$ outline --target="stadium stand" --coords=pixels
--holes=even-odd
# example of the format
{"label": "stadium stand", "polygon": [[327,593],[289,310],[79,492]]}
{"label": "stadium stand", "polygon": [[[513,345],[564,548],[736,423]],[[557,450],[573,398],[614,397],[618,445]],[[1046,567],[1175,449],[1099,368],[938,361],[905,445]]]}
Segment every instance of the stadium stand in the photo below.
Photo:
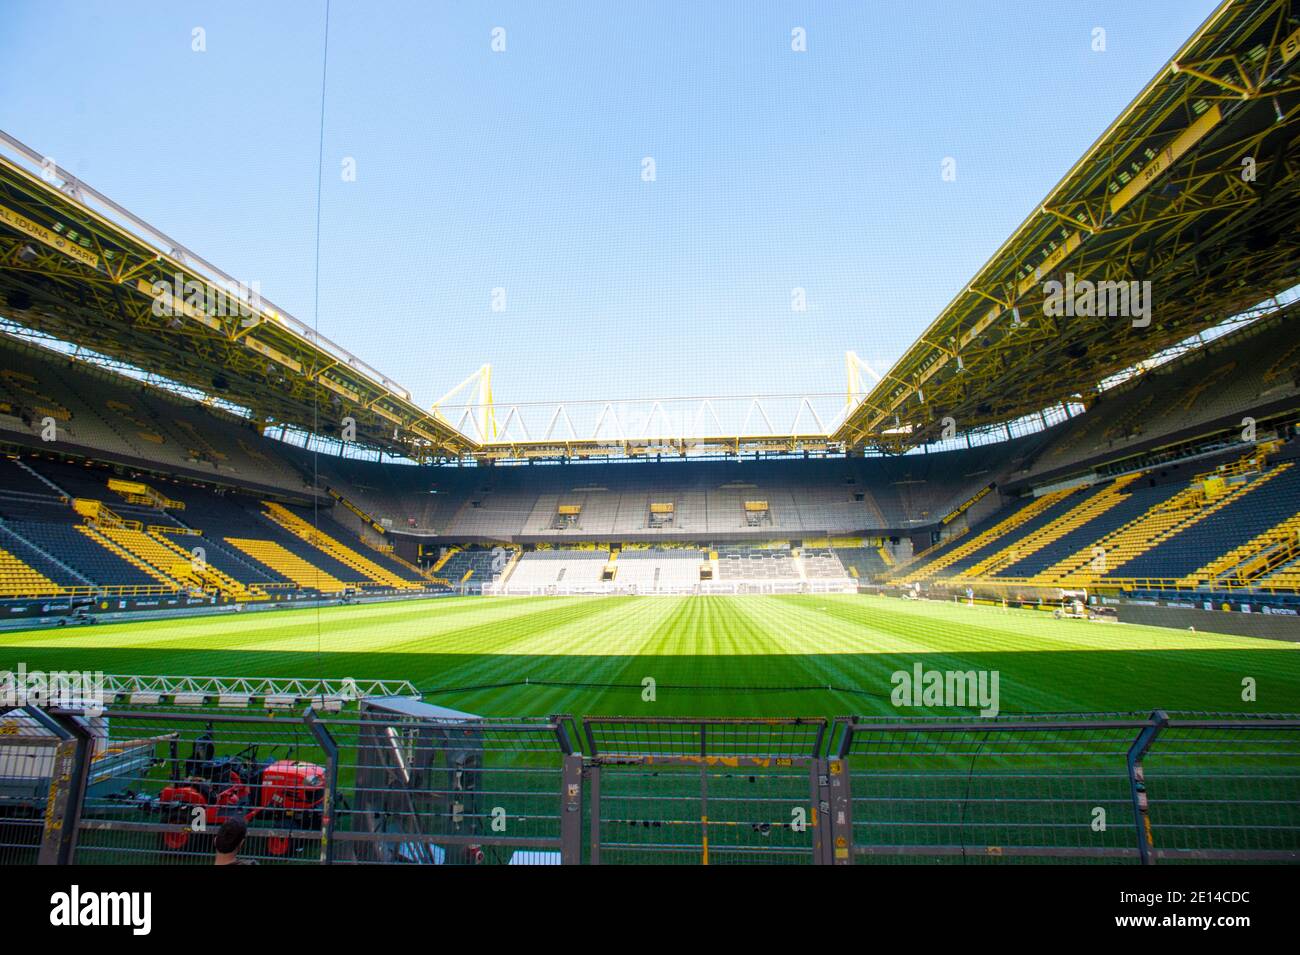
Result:
{"label": "stadium stand", "polygon": [[287,448],[287,453],[296,458],[304,470],[315,464],[325,486],[346,494],[346,499],[376,523],[387,529],[422,534],[432,533],[446,527],[451,517],[463,504],[475,477],[475,468],[420,468],[405,464],[355,460],[339,457],[321,456],[312,461],[298,448]]}
{"label": "stadium stand", "polygon": [[1053,439],[1036,455],[1027,473],[1038,480],[1148,448],[1225,428],[1240,431],[1242,418],[1250,413],[1257,417],[1300,404],[1300,345],[1295,340],[1292,307],[1276,315],[1238,329],[1205,346],[1150,369],[1101,394],[1085,414],[1054,430]]}
{"label": "stadium stand", "polygon": [[337,593],[349,589],[349,584],[320,567],[304,558],[301,554],[290,550],[277,541],[260,538],[241,538],[232,536],[225,538],[226,543],[236,548],[258,563],[289,579],[300,587],[312,589],[327,593]]}
{"label": "stadium stand", "polygon": [[799,575],[790,552],[785,549],[768,549],[733,545],[718,549],[717,563],[719,571],[718,579],[740,581],[783,580],[796,580]]}
{"label": "stadium stand", "polygon": [[251,560],[258,566],[300,586],[334,593],[350,587],[366,587],[377,583],[357,570],[277,523],[266,514],[265,504],[256,498],[236,493],[219,493],[178,486],[173,491],[186,505],[185,521],[188,526],[204,531],[205,538],[212,537],[235,549],[245,561]]}
{"label": "stadium stand", "polygon": [[1150,548],[1108,570],[1108,576],[1131,578],[1190,579],[1195,581],[1212,574],[1215,560],[1300,512],[1300,470],[1290,464],[1282,464],[1245,483],[1234,493],[1230,493],[1219,503],[1203,508],[1199,519],[1185,521],[1170,533],[1165,534]]}
{"label": "stadium stand", "polygon": [[[355,486],[343,482],[344,475],[402,475],[389,500],[402,503],[416,493],[435,501],[448,529],[471,527],[481,535],[442,535],[444,559],[422,570],[396,554],[377,550],[324,507],[298,504],[95,463],[12,456],[0,471],[0,577],[5,597],[109,587],[155,592],[200,590],[247,601],[278,589],[417,591],[442,587],[502,593],[577,592],[732,592],[738,586],[778,591],[870,583],[1001,580],[1047,585],[1154,581],[1183,586],[1288,586],[1295,576],[1294,531],[1300,520],[1292,464],[1262,465],[1262,452],[1249,448],[1211,459],[1232,462],[1188,479],[1176,467],[1134,472],[1013,498],[980,519],[967,531],[955,520],[946,538],[901,565],[881,546],[831,546],[832,537],[792,534],[777,547],[767,544],[784,526],[805,524],[808,507],[839,509],[845,503],[884,515],[900,498],[856,478],[873,469],[906,467],[902,488],[935,466],[926,454],[905,462],[785,461],[734,463],[575,465],[552,468],[434,468],[331,459],[323,467],[339,500],[364,500],[376,477]],[[532,536],[623,541],[623,549],[498,551],[473,537],[509,542],[513,528]],[[968,481],[957,493],[945,486],[945,505],[955,506],[988,476],[983,452],[956,459]],[[653,536],[694,539],[695,548],[627,545],[627,540]],[[755,530],[746,515],[751,503],[761,501],[770,516]],[[829,502],[832,475],[858,500]],[[719,537],[689,532],[691,526],[727,528]],[[200,547],[208,567],[186,565]],[[1205,482],[1214,477],[1223,485],[1211,500]],[[356,524],[356,515],[339,507],[336,512]],[[563,493],[536,491],[548,483]],[[410,526],[390,533],[401,541]],[[742,542],[761,532],[761,543]],[[1106,564],[1093,564],[1100,548]]]}
{"label": "stadium stand", "polygon": [[264,514],[292,534],[327,554],[362,577],[374,583],[405,590],[420,589],[420,585],[415,578],[385,566],[345,544],[339,539],[325,532],[318,518],[311,520],[288,507],[274,502],[264,502]]}
{"label": "stadium stand", "polygon": [[[980,489],[1023,467],[1044,436],[1035,435],[1003,444],[956,451],[885,458],[736,461],[581,463],[552,466],[417,467],[321,457],[318,465],[322,481],[388,530],[463,542],[506,541],[520,543],[602,539],[647,542],[678,539],[725,540],[911,530],[935,522]],[[764,503],[767,519],[751,524],[745,502]]]}
{"label": "stadium stand", "polygon": [[701,567],[707,558],[706,552],[695,548],[651,548],[641,549],[625,548],[616,555],[614,580],[619,590],[624,592],[677,594],[697,592],[699,588]]}
{"label": "stadium stand", "polygon": [[612,590],[605,583],[604,577],[610,557],[609,550],[578,550],[556,549],[531,551],[523,554],[503,584],[503,593],[516,595],[555,592],[580,593],[584,592],[597,593]]}
{"label": "stadium stand", "polygon": [[811,579],[842,581],[849,579],[850,575],[836,552],[832,550],[818,551],[804,550],[800,555],[805,577]]}
{"label": "stadium stand", "polygon": [[[1251,447],[1214,430],[1240,413],[1285,407],[1296,398],[1300,355],[1279,318],[1242,328],[1102,394],[1085,414],[1036,435],[958,450],[890,457],[575,463],[544,467],[478,464],[425,466],[318,455],[263,437],[237,417],[5,336],[0,341],[0,433],[11,453],[0,469],[0,593],[8,597],[114,589],[143,593],[199,591],[245,601],[284,591],[593,592],[776,592],[874,584],[1003,581],[1047,585],[1295,587],[1297,510],[1290,465],[1260,466]],[[59,427],[58,456],[47,453],[39,431],[48,417]],[[1157,465],[1142,465],[1153,444],[1177,452]],[[893,535],[907,546],[898,552],[872,543]],[[444,556],[416,567],[418,549]],[[1207,437],[1204,445],[1177,445],[1190,435]],[[1206,475],[1223,479],[1210,499]]]}
{"label": "stadium stand", "polygon": [[996,572],[999,576],[1036,578],[1043,574],[1048,582],[1055,577],[1044,572],[1082,550],[1090,556],[1093,542],[1102,540],[1119,528],[1159,505],[1181,489],[1174,483],[1159,484],[1129,481],[1123,490],[1112,506],[1032,552],[1021,555],[1009,555],[1015,558]]}
{"label": "stadium stand", "polygon": [[896,580],[901,583],[910,583],[934,576],[937,572],[951,568],[959,570],[978,560],[980,556],[1012,539],[1008,537],[1024,525],[1049,510],[1070,492],[1055,492],[1038,498],[1022,498],[1012,504],[1009,511],[999,512],[987,519],[964,536],[955,535],[939,546],[921,553]]}
{"label": "stadium stand", "polygon": [[[1148,471],[1013,500],[964,534],[955,534],[908,565],[890,568],[880,547],[833,547],[795,540],[793,548],[719,542],[714,557],[701,548],[625,547],[612,556],[608,550],[533,550],[514,561],[515,551],[466,544],[447,548],[444,560],[425,571],[366,545],[325,510],[177,483],[129,482],[137,494],[113,492],[114,470],[43,459],[6,460],[0,475],[0,578],[3,596],[28,596],[87,588],[145,588],[154,593],[200,589],[240,599],[263,599],[267,589],[294,587],[333,592],[350,589],[430,590],[435,579],[467,592],[495,584],[494,592],[728,592],[727,587],[815,588],[824,582],[854,585],[884,576],[894,583],[995,579],[1040,584],[1161,581],[1196,587],[1216,584],[1286,586],[1294,577],[1294,529],[1300,522],[1300,472],[1287,462],[1261,469],[1253,451],[1230,466],[1201,474],[1195,479],[1158,480]],[[186,563],[199,546],[209,566],[201,573]],[[1206,480],[1218,476],[1224,483],[1218,497],[1207,501]],[[79,509],[98,505],[105,517],[93,523]],[[670,496],[662,489],[649,492],[642,502],[647,515],[649,498]],[[555,513],[558,498],[541,502],[543,512]],[[1103,569],[1093,567],[1099,548],[1106,556]],[[159,499],[179,506],[174,510],[151,505]],[[591,514],[586,499],[576,505]]]}
{"label": "stadium stand", "polygon": [[[20,576],[26,573],[18,564],[23,565],[40,578],[26,578],[40,589],[26,591],[16,584],[8,596],[38,596],[57,592],[63,588],[76,588],[91,585],[93,581],[50,553],[42,550],[29,541],[21,537],[0,520],[0,544],[15,563],[12,568]],[[46,581],[51,582],[56,589],[47,589]]]}
{"label": "stadium stand", "polygon": [[[0,513],[11,540],[10,558],[35,560],[47,554],[40,572],[63,587],[146,587],[161,591],[200,590],[240,600],[265,599],[267,589],[305,588],[335,593],[349,588],[423,590],[428,583],[417,570],[371,549],[348,546],[349,533],[333,522],[317,528],[285,506],[247,495],[174,483],[165,485],[165,493],[141,481],[123,480],[110,469],[42,459],[8,460],[3,472],[7,487],[0,494]],[[48,589],[39,579],[32,584]]]}
{"label": "stadium stand", "polygon": [[392,555],[368,546],[359,546],[349,542],[365,541],[334,518],[329,511],[314,511],[302,505],[276,505],[276,507],[293,515],[310,529],[314,528],[318,540],[331,542],[328,551],[343,554],[350,552],[355,555],[345,562],[351,564],[355,562],[359,568],[375,567],[364,570],[367,575],[380,582],[387,582],[400,589],[411,589],[411,585],[423,586],[429,582],[427,576],[418,568]]}
{"label": "stadium stand", "polygon": [[480,592],[485,584],[492,584],[501,576],[507,565],[510,556],[500,548],[496,548],[468,545],[464,547],[452,547],[430,568],[434,580],[441,580],[453,587],[459,587],[471,592]]}
{"label": "stadium stand", "polygon": [[19,556],[0,547],[0,597],[44,596],[61,593],[61,587],[58,583],[42,574]]}
{"label": "stadium stand", "polygon": [[23,520],[10,519],[9,511],[4,512],[5,528],[39,551],[56,554],[59,560],[74,570],[78,576],[98,586],[175,590],[176,585],[125,556],[123,552],[76,520],[77,515],[69,509],[66,513],[52,507],[38,515],[29,513]]}
{"label": "stadium stand", "polygon": [[145,463],[201,478],[234,481],[253,486],[302,492],[306,485],[291,456],[236,416],[87,364],[0,334],[0,428],[32,446],[40,446],[44,419],[53,417],[61,445],[83,449],[98,458],[129,463]]}
{"label": "stadium stand", "polygon": [[849,547],[835,546],[834,552],[850,576],[864,582],[873,580],[886,574],[891,568],[882,555],[882,547]]}
{"label": "stadium stand", "polygon": [[1213,592],[1234,588],[1284,589],[1290,579],[1284,571],[1300,553],[1300,473],[1295,468],[1295,440],[1282,455],[1276,441],[1249,448],[1188,479],[1168,472],[1137,472],[1085,488],[1052,492],[1059,498],[1026,519],[1034,505],[1022,500],[973,529],[970,536],[945,542],[896,575],[897,583],[929,580],[956,586],[998,581],[1042,587],[1115,587],[1143,593],[1192,589]]}
{"label": "stadium stand", "polygon": [[1123,489],[1135,479],[1137,475],[1126,475],[1116,480],[1081,489],[1064,500],[1069,510],[1048,509],[1039,517],[1023,525],[1000,542],[1002,546],[961,570],[961,576],[976,577],[997,573],[1006,566],[1034,553],[1075,529],[1090,522],[1120,502]]}

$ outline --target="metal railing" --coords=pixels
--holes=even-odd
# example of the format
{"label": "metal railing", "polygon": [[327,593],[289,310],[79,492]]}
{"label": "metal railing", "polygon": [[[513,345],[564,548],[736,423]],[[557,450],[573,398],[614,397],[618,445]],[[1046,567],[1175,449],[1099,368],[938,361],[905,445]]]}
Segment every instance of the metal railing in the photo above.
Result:
{"label": "metal railing", "polygon": [[969,863],[1030,862],[1300,862],[1300,716],[1183,713],[1026,715],[979,718],[702,719],[690,718],[485,719],[397,697],[384,697],[335,714],[161,708],[111,709],[97,716],[31,707],[0,709],[0,864],[210,864],[215,833],[233,815],[246,819],[249,835],[241,854],[266,864]]}
{"label": "metal railing", "polygon": [[1274,587],[1265,582],[1253,581],[1240,582],[1228,579],[1206,580],[1202,578],[1190,583],[1187,577],[1175,578],[1146,577],[1142,578],[1069,575],[1055,580],[1045,581],[1036,577],[950,577],[934,579],[932,586],[960,589],[967,587],[980,588],[1036,588],[1041,590],[1086,588],[1089,592],[1102,591],[1172,591],[1209,596],[1218,593],[1235,593],[1277,596],[1296,596],[1300,594],[1295,587]]}
{"label": "metal railing", "polygon": [[727,719],[589,718],[583,722],[588,784],[588,863],[748,864],[771,863],[814,864],[823,856],[825,837],[817,807],[821,801],[817,780],[824,776],[821,755],[828,725],[820,719],[731,720]]}

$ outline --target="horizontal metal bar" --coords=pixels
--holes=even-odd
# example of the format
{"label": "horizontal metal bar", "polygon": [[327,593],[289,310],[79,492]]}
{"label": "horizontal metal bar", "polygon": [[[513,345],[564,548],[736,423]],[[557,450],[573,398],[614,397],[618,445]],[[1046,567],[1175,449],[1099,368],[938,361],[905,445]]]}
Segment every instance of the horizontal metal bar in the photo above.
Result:
{"label": "horizontal metal bar", "polygon": [[588,762],[606,767],[631,766],[672,765],[738,767],[780,769],[807,766],[817,757],[803,755],[761,756],[731,755],[703,755],[632,753],[613,752],[591,757]]}
{"label": "horizontal metal bar", "polygon": [[[213,826],[205,831],[195,830],[192,825],[180,823],[140,823],[121,820],[89,819],[83,817],[77,824],[80,831],[147,833],[162,834],[168,833],[215,834],[219,827]],[[320,839],[320,831],[315,829],[250,826],[248,835],[260,837],[282,837],[301,840],[315,841]],[[118,847],[79,846],[78,851],[116,851]],[[185,809],[192,808],[186,804]]]}
{"label": "horizontal metal bar", "polygon": [[1174,729],[1244,729],[1253,730],[1273,728],[1275,729],[1300,730],[1300,719],[1274,719],[1262,718],[1257,720],[1226,721],[1206,720],[1186,720],[1170,719],[1166,726],[1166,731]]}
{"label": "horizontal metal bar", "polygon": [[1113,729],[1138,729],[1150,726],[1150,721],[1127,721],[1081,722],[1034,722],[932,723],[871,724],[847,723],[843,724],[855,733],[955,732],[966,733],[1021,731],[1031,731],[1040,732],[1057,730],[1078,731]]}
{"label": "horizontal metal bar", "polygon": [[1191,859],[1233,861],[1300,861],[1300,849],[1282,850],[1253,849],[1247,850],[1213,849],[1157,849],[1152,850],[1155,858],[1163,858],[1172,860]]}
{"label": "horizontal metal bar", "polygon": [[[303,725],[298,717],[255,715],[227,710],[163,711],[131,710],[109,709],[105,711],[112,719],[139,720],[156,723],[164,721],[169,722],[231,723],[254,724],[281,727],[292,726],[299,727]],[[81,715],[82,710],[51,709],[51,712],[60,715]]]}
{"label": "horizontal metal bar", "polygon": [[333,838],[339,842],[355,842],[412,843],[447,845],[470,845],[486,847],[560,849],[560,837],[523,837],[513,838],[486,834],[464,835],[441,835],[429,834],[344,832],[336,831]]}
{"label": "horizontal metal bar", "polygon": [[1008,856],[1039,856],[1050,857],[1135,858],[1138,854],[1136,848],[1118,847],[1053,847],[970,845],[870,845],[854,844],[853,850],[856,855],[901,856],[914,856],[937,855],[962,856],[976,855],[989,857]]}
{"label": "horizontal metal bar", "polygon": [[701,718],[679,717],[640,717],[595,716],[583,718],[586,725],[670,725],[683,726],[704,725],[715,726],[719,725],[746,726],[758,728],[765,726],[806,726],[812,728],[827,725],[827,720],[821,717],[803,718],[733,718],[719,717]]}
{"label": "horizontal metal bar", "polygon": [[[601,842],[601,852],[616,851],[637,851],[648,855],[663,854],[702,854],[703,846],[696,844],[655,844],[612,842]],[[813,847],[759,846],[722,845],[710,843],[708,850],[710,854],[727,853],[759,855],[812,856]]]}

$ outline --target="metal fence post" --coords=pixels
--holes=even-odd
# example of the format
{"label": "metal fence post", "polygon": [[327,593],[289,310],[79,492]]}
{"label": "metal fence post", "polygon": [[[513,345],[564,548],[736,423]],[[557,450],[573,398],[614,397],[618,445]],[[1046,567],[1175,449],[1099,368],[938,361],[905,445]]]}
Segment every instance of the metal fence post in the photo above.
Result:
{"label": "metal fence post", "polygon": [[847,759],[852,749],[855,723],[852,719],[838,718],[832,730],[827,763],[830,835],[829,864],[840,865],[851,865],[854,861],[852,822],[851,776]]}
{"label": "metal fence post", "polygon": [[38,860],[39,865],[68,865],[73,861],[77,831],[79,826],[87,779],[88,766],[91,758],[91,733],[70,714],[55,718],[38,706],[27,706],[22,710],[61,740],[55,751]]}
{"label": "metal fence post", "polygon": [[813,834],[813,860],[815,865],[832,865],[831,848],[832,839],[830,818],[831,812],[828,760],[819,757],[812,760],[809,764],[810,785],[814,827]]}
{"label": "metal fence post", "polygon": [[338,776],[338,755],[339,751],[337,743],[320,720],[313,707],[308,707],[302,719],[327,756],[325,789],[324,787],[321,823],[320,864],[331,865],[334,860],[334,808],[336,799]]}
{"label": "metal fence post", "polygon": [[1149,802],[1142,761],[1169,718],[1164,710],[1156,710],[1150,715],[1151,723],[1141,731],[1129,749],[1127,755],[1127,768],[1134,811],[1134,817],[1140,863],[1147,866],[1153,863],[1152,851],[1155,847],[1149,815]]}
{"label": "metal fence post", "polygon": [[563,758],[561,812],[560,824],[561,862],[565,865],[581,865],[582,846],[581,842],[583,758],[580,754],[568,753]]}
{"label": "metal fence post", "polygon": [[833,756],[827,762],[828,777],[829,827],[830,843],[828,857],[829,865],[851,865],[853,861],[853,845],[850,776],[846,760]]}
{"label": "metal fence post", "polygon": [[599,761],[593,760],[587,764],[586,771],[588,783],[589,829],[589,865],[601,865],[601,767]]}

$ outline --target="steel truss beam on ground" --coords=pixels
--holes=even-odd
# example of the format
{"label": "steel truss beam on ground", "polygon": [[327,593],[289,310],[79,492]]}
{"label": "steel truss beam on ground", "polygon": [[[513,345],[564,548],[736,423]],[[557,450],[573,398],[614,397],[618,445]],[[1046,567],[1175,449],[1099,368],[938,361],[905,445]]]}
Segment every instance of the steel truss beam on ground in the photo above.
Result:
{"label": "steel truss beam on ground", "polygon": [[408,681],[400,680],[234,677],[196,677],[105,674],[103,678],[105,702],[182,704],[201,705],[210,703],[231,706],[294,706],[304,704],[341,703],[376,697],[420,697],[419,691]]}

